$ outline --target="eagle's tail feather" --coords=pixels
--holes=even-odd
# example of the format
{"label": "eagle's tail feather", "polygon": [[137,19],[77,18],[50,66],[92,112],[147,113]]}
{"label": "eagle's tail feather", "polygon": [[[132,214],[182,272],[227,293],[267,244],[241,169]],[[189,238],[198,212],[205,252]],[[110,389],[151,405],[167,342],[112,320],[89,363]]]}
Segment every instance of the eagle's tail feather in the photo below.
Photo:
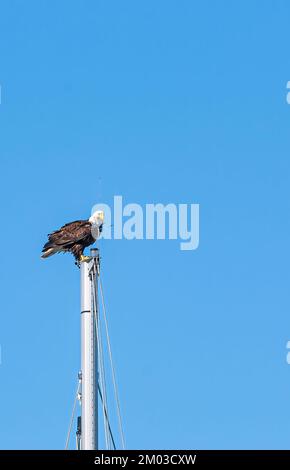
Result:
{"label": "eagle's tail feather", "polygon": [[49,257],[53,255],[58,252],[58,249],[56,248],[48,248],[44,250],[41,256],[41,258],[43,258],[44,259]]}

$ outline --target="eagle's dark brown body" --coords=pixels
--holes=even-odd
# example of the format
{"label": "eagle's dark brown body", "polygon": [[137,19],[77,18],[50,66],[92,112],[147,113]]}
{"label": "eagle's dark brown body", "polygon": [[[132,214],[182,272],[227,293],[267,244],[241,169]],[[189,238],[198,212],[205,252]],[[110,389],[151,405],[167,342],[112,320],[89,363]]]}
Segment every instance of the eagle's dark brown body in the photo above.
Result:
{"label": "eagle's dark brown body", "polygon": [[[42,258],[46,258],[58,252],[71,252],[77,261],[79,261],[84,251],[84,249],[95,242],[95,238],[92,234],[92,223],[88,220],[79,220],[67,224],[60,228],[59,230],[55,231],[48,235],[48,242],[44,246],[42,252]],[[102,228],[100,225],[99,229],[100,233]]]}

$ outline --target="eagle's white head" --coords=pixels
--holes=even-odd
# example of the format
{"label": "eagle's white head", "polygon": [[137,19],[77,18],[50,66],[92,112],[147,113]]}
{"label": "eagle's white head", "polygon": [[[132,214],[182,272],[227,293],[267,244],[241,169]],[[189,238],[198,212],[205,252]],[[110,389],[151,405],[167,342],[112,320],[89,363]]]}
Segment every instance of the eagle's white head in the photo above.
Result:
{"label": "eagle's white head", "polygon": [[90,222],[94,225],[101,226],[103,224],[104,220],[104,212],[99,210],[99,211],[94,212],[90,218],[89,217],[89,222]]}

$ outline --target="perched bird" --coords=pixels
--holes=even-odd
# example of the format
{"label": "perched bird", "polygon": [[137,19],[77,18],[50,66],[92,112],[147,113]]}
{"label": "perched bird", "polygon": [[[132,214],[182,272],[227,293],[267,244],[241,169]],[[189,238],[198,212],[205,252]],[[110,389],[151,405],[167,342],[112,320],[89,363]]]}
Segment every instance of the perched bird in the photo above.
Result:
{"label": "perched bird", "polygon": [[95,241],[101,234],[103,227],[104,215],[103,211],[97,211],[87,220],[78,220],[67,224],[63,226],[58,230],[55,231],[48,235],[48,242],[44,245],[41,258],[47,258],[59,252],[68,252],[72,253],[76,260],[76,264],[79,264],[90,259],[89,257],[83,255],[84,249],[95,242]]}

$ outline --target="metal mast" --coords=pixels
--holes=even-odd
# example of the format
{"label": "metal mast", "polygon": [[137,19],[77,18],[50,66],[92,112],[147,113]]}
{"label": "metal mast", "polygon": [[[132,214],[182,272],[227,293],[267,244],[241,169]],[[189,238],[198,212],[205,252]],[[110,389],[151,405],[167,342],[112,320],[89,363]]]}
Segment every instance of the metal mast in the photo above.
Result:
{"label": "metal mast", "polygon": [[[122,448],[125,449],[125,443],[118,391],[113,361],[103,289],[100,274],[100,262],[99,249],[91,249],[91,256],[82,261],[80,265],[81,283],[81,370],[78,375],[78,383],[65,446],[66,451],[69,446],[71,431],[74,420],[77,400],[81,402],[81,416],[77,417],[76,446],[77,450],[99,450],[99,442],[104,438],[106,450],[116,450],[116,442],[113,435],[109,414],[106,377],[106,360],[110,361],[113,388],[119,427],[120,437]],[[98,408],[103,416],[104,432],[99,434],[98,417]],[[100,291],[101,308],[99,309],[98,291]],[[104,334],[106,338],[105,351],[103,347],[103,338]],[[105,335],[102,331],[102,323],[105,330]],[[103,356],[106,351],[109,357]]]}
{"label": "metal mast", "polygon": [[81,273],[81,381],[82,385],[81,400],[81,421],[80,438],[82,450],[98,450],[98,355],[97,353],[98,349],[96,333],[96,318],[93,310],[98,308],[98,303],[96,297],[94,300],[93,296],[97,296],[97,287],[99,267],[99,253],[97,249],[91,249],[91,259],[87,262],[82,262],[80,267]]}

